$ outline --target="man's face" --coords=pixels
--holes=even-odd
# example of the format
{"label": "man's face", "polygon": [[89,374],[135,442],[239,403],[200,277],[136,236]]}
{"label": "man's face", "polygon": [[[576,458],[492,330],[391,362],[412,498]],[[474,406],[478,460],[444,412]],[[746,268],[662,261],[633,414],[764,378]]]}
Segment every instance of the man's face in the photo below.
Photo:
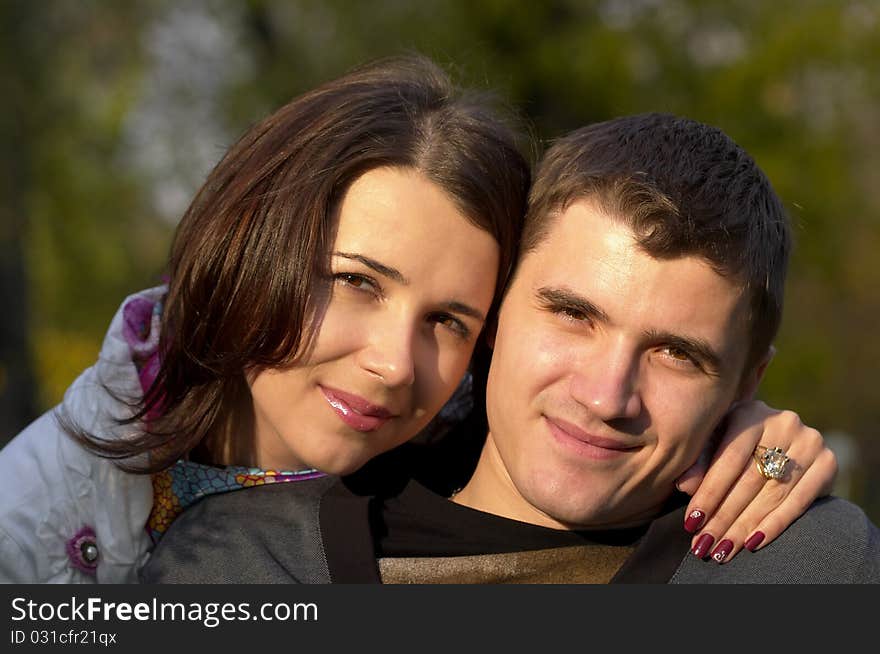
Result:
{"label": "man's face", "polygon": [[637,246],[628,227],[597,211],[589,200],[580,200],[563,212],[538,248],[524,257],[501,308],[487,395],[490,435],[470,490],[479,494],[478,508],[523,521],[555,527],[612,527],[641,523],[652,516],[673,490],[674,481],[696,458],[712,432],[739,393],[747,351],[747,297],[739,286],[715,272],[699,258],[655,259]]}

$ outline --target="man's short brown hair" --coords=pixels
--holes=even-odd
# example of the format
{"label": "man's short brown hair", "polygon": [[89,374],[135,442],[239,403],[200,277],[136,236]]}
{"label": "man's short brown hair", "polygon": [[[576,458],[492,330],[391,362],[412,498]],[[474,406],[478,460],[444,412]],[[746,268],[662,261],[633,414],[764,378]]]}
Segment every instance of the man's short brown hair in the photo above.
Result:
{"label": "man's short brown hair", "polygon": [[613,119],[577,130],[554,143],[540,162],[531,191],[521,250],[522,255],[538,247],[560,213],[575,200],[590,198],[604,213],[627,224],[643,251],[656,258],[701,257],[719,273],[738,282],[750,296],[751,345],[747,363],[749,368],[763,358],[777,333],[781,318],[785,277],[791,245],[790,227],[784,207],[768,180],[749,154],[719,129],[689,119],[663,114],[644,114]]}

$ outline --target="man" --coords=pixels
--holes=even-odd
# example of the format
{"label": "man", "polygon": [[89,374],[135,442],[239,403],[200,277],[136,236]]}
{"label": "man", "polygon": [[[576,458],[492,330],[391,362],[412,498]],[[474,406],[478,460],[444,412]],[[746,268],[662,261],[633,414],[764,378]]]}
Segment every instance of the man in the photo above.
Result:
{"label": "man", "polygon": [[[721,566],[703,566],[698,559],[709,554],[718,562],[730,556],[733,542],[713,543],[706,533],[690,557],[674,480],[693,462],[733,403],[754,393],[768,364],[780,319],[790,237],[783,206],[752,159],[718,129],[666,115],[643,115],[613,120],[576,131],[550,149],[539,167],[532,193],[520,260],[499,314],[486,400],[488,431],[474,474],[450,502],[415,483],[387,484],[372,496],[330,479],[214,497],[185,513],[153,554],[143,576],[145,581],[467,582],[880,582],[880,532],[855,505],[836,499],[821,500],[774,542],[754,554],[740,556]],[[770,468],[796,464],[771,451],[756,464],[769,477],[776,476]]]}

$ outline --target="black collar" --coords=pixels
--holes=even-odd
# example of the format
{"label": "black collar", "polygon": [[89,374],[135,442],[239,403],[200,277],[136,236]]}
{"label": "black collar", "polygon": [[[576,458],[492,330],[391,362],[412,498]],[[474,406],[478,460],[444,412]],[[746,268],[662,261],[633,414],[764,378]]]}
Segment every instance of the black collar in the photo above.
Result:
{"label": "black collar", "polygon": [[[340,480],[325,493],[319,506],[319,523],[330,576],[332,583],[381,583],[373,545],[371,526],[371,495],[359,494],[350,489],[345,480]],[[641,583],[648,584],[667,583],[688,553],[692,536],[683,529],[683,520],[687,497],[677,493],[667,505],[666,511],[652,522],[644,536],[640,540],[635,550],[609,583]]]}

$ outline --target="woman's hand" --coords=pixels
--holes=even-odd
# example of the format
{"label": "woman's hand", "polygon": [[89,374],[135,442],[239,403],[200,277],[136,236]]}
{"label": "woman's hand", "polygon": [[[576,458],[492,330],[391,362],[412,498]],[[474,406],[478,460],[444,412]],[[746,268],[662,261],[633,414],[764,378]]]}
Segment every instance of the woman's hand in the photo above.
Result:
{"label": "woman's hand", "polygon": [[[837,460],[818,431],[804,425],[795,412],[774,410],[758,400],[740,403],[732,410],[708,468],[704,456],[677,480],[679,490],[693,495],[685,515],[685,529],[694,534],[691,551],[701,558],[710,557],[719,564],[729,560],[743,547],[755,551],[775,539],[818,498],[830,493],[837,471]],[[759,471],[753,456],[756,445],[781,448],[789,457],[783,479],[766,479]]]}

